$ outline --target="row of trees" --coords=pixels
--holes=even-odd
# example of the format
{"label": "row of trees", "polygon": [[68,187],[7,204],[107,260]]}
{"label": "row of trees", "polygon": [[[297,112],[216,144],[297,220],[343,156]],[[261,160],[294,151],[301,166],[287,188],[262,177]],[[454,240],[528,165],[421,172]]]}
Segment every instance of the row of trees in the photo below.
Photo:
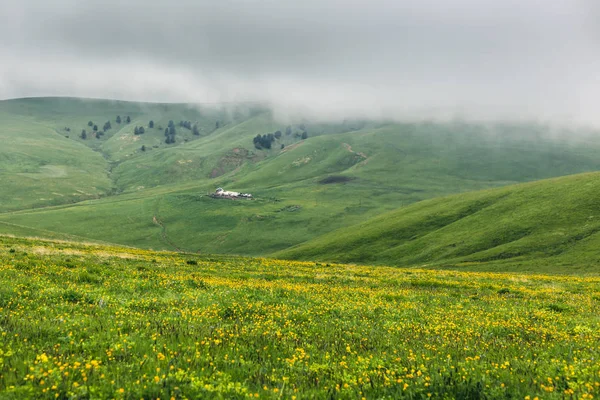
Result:
{"label": "row of trees", "polygon": [[165,142],[166,144],[170,144],[175,143],[175,136],[176,132],[174,127],[170,127],[172,128],[166,128],[165,131],[165,138],[166,136]]}
{"label": "row of trees", "polygon": [[166,127],[165,129],[165,133],[164,133],[166,138],[165,141],[166,144],[170,144],[175,143],[175,138],[176,132],[175,125],[173,121],[174,120],[169,120],[167,129]]}
{"label": "row of trees", "polygon": [[172,144],[176,142],[175,137],[175,135],[167,135],[165,141],[166,144]]}
{"label": "row of trees", "polygon": [[[84,129],[83,129],[80,134],[80,138],[84,140],[85,140],[88,138],[88,134],[86,130]],[[93,134],[98,139],[100,139],[103,134],[104,136],[104,132],[102,131],[94,131]]]}
{"label": "row of trees", "polygon": [[[282,132],[279,130],[273,133],[264,134],[264,135],[259,134],[255,137],[254,137],[253,141],[255,148],[260,149],[272,149],[272,143],[278,140],[282,137]],[[308,138],[308,134],[304,128],[301,135],[297,135],[303,140]],[[286,135],[291,135],[292,131],[291,125],[286,128]],[[281,148],[285,148],[283,144],[281,144]]]}
{"label": "row of trees", "polygon": [[[142,126],[138,127],[137,125],[134,130],[134,134],[136,135],[145,133],[145,128]],[[153,129],[155,125],[153,120],[150,120],[148,124],[148,128],[151,129]]]}
{"label": "row of trees", "polygon": [[[105,132],[113,128],[110,121],[106,121],[103,126],[103,131]],[[90,120],[87,125],[92,128],[93,131],[96,132],[98,131],[98,125],[94,123],[94,122]]]}
{"label": "row of trees", "polygon": [[[168,144],[175,143],[176,130],[174,121],[170,119],[168,126],[165,130],[166,143]],[[110,121],[104,123],[102,131],[99,131],[98,125],[89,120],[88,125],[96,135],[98,138],[108,130],[113,129]],[[192,124],[191,121],[183,121],[178,122],[180,127],[190,130],[194,135],[199,136],[200,132],[197,123]],[[130,115],[123,118],[118,114],[115,119],[116,123],[121,124],[124,118],[127,124],[131,122]],[[135,126],[134,133],[136,135],[144,134],[146,129],[142,126]],[[81,139],[86,139],[88,135],[87,131],[83,129],[80,135]],[[155,122],[151,119],[148,124],[148,128],[153,129],[155,126]],[[221,125],[219,120],[215,124],[215,129],[219,129]],[[64,130],[70,131],[69,127]],[[162,126],[157,127],[162,130]],[[281,136],[281,132],[279,131],[279,137]]]}
{"label": "row of trees", "polygon": [[271,133],[263,135],[259,134],[255,137],[254,137],[253,141],[255,148],[260,149],[271,149],[272,145],[272,144],[276,139],[274,134],[272,133]]}
{"label": "row of trees", "polygon": [[200,134],[199,127],[198,129],[197,123],[192,124],[190,121],[180,121],[179,124],[180,127],[185,128],[191,131],[194,135],[199,136]]}
{"label": "row of trees", "polygon": [[[116,122],[119,124],[121,124],[122,120],[120,115],[117,115],[116,118]],[[126,123],[130,123],[131,121],[130,115],[125,118],[126,122]]]}
{"label": "row of trees", "polygon": [[[110,121],[106,121],[103,126],[102,130],[99,130],[99,128],[97,124],[90,120],[87,125],[92,128],[92,130],[97,138],[99,139],[102,135],[104,135],[106,131],[112,129],[112,126]],[[88,135],[87,131],[84,129],[81,130],[80,137],[82,139],[87,139]]]}

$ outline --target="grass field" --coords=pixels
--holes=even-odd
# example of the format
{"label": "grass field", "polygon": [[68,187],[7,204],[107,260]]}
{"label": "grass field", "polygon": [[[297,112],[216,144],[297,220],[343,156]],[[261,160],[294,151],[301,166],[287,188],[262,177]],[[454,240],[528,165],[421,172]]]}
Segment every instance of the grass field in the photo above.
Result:
{"label": "grass field", "polygon": [[[383,214],[426,199],[600,169],[598,136],[590,132],[557,131],[540,125],[440,123],[382,123],[351,121],[337,124],[291,123],[291,135],[285,133],[286,124],[274,120],[268,111],[242,104],[225,108],[179,104],[149,104],[95,100],[45,98],[0,101],[0,184],[0,232],[22,234],[29,231],[36,236],[104,241],[147,248],[250,255],[272,254],[305,243],[335,230],[347,228]],[[217,187],[253,193],[257,200],[249,202],[216,201],[205,196]],[[101,125],[110,119],[113,127],[99,138],[81,139],[78,134],[90,120]],[[260,150],[253,147],[253,137],[277,130],[284,132],[271,150]],[[165,145],[163,130],[171,119],[177,126],[176,144]],[[199,124],[200,136],[177,125],[180,119]],[[131,123],[116,123],[116,115],[131,117]],[[143,135],[134,135],[135,125],[147,128]],[[306,141],[298,138],[302,126],[309,133]],[[155,121],[155,128],[148,128],[149,120]]]}
{"label": "grass field", "polygon": [[328,234],[296,247],[277,253],[278,257],[286,258],[401,265],[424,265],[469,270],[578,273],[585,272],[600,272],[600,173],[588,173],[429,200],[382,215],[364,223]]}
{"label": "grass field", "polygon": [[0,237],[0,394],[5,399],[46,399],[123,398],[129,399],[238,398],[449,398],[590,399],[600,391],[600,321],[597,310],[600,305],[599,276],[561,276],[482,273],[320,264],[231,257],[213,257],[71,243]]}
{"label": "grass field", "polygon": [[28,121],[24,122],[20,117],[6,113],[0,108],[1,127],[0,132],[0,181],[2,185],[0,192],[0,211],[32,208],[42,206],[75,202],[84,199],[98,197],[109,192],[112,184],[107,174],[105,161],[101,155],[90,150],[82,144],[69,140],[49,127]]}

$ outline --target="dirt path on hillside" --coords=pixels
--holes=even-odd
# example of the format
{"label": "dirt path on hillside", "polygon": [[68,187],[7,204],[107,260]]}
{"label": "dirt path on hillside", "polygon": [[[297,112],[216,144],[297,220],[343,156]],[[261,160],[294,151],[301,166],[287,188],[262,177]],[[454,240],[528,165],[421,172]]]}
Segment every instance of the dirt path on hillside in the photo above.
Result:
{"label": "dirt path on hillside", "polygon": [[295,143],[291,145],[284,147],[281,151],[281,153],[284,153],[288,151],[291,151],[300,146],[304,143],[304,141],[300,141],[300,142]]}
{"label": "dirt path on hillside", "polygon": [[370,158],[364,153],[362,152],[357,152],[353,151],[352,146],[347,143],[342,143],[342,146],[346,148],[350,153],[356,154],[362,157],[363,159],[364,160],[357,164],[355,164],[359,167],[366,165]]}
{"label": "dirt path on hillside", "polygon": [[166,232],[166,228],[162,221],[155,215],[153,215],[153,223],[160,227],[161,227],[161,236],[162,240],[179,252],[183,251],[175,245],[175,243],[170,240]]}
{"label": "dirt path on hillside", "polygon": [[365,154],[361,152],[357,152],[353,151],[352,146],[347,143],[342,143],[343,146],[351,153],[356,154],[366,159],[369,157]]}

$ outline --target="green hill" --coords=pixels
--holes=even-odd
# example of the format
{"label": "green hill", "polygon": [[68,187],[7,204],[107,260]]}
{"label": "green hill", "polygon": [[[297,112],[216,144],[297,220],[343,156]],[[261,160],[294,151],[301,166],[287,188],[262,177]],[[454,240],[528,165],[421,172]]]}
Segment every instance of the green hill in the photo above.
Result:
{"label": "green hill", "polygon": [[470,270],[517,270],[575,272],[600,272],[600,173],[589,173],[452,196],[425,201],[381,215],[364,223],[333,232],[293,248],[280,252],[275,255],[284,258],[398,265],[415,265],[458,268]]}
{"label": "green hill", "polygon": [[2,187],[0,191],[0,211],[29,208],[54,204],[67,203],[100,196],[109,192],[112,185],[107,173],[107,164],[102,155],[91,150],[80,142],[67,139],[63,134],[52,128],[33,119],[28,119],[16,113],[8,113],[0,102],[0,143],[0,180]]}
{"label": "green hill", "polygon": [[[559,130],[532,124],[401,123],[358,121],[325,124],[308,121],[277,122],[267,110],[246,104],[223,107],[177,104],[153,104],[77,99],[47,98],[0,101],[0,182],[0,232],[60,238],[67,236],[149,248],[251,255],[262,255],[281,251],[413,203],[431,198],[600,169],[600,139],[594,132]],[[254,201],[222,201],[206,196],[218,186],[254,194]],[[268,149],[254,146],[255,136],[278,132],[282,133]],[[166,143],[165,131],[172,120],[176,131],[174,143]],[[90,133],[89,121],[101,128],[109,121],[112,126],[103,134]],[[144,126],[144,133],[135,135],[135,128]],[[186,121],[198,131],[180,126]],[[83,128],[88,132],[86,139],[80,138]]]}
{"label": "green hill", "polygon": [[[86,99],[60,98],[31,98],[25,99],[0,101],[0,180],[4,188],[0,193],[0,211],[14,210],[69,203],[113,194],[123,189],[112,170],[128,159],[142,153],[141,148],[145,146],[148,152],[162,148],[166,149],[211,134],[215,129],[216,123],[225,124],[231,119],[224,111],[209,107],[193,107],[177,104],[152,104]],[[176,143],[170,146],[164,143],[164,131],[157,128],[167,125],[169,120],[180,121],[193,121],[197,126],[199,135],[194,135],[191,130],[177,127]],[[137,125],[146,127],[144,135],[135,135],[134,130]],[[109,121],[112,128],[102,130]],[[147,127],[151,119],[154,123],[154,128]],[[116,122],[118,116],[121,120],[120,124]]]}

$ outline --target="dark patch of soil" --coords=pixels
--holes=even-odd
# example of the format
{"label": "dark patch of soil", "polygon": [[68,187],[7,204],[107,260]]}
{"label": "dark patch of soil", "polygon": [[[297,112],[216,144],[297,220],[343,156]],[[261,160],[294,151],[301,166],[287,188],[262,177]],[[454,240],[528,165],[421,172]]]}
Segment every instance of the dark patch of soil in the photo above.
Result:
{"label": "dark patch of soil", "polygon": [[355,178],[344,176],[337,176],[333,175],[335,176],[329,176],[319,181],[318,183],[322,184],[326,184],[343,183],[348,182],[354,179],[356,179]]}

